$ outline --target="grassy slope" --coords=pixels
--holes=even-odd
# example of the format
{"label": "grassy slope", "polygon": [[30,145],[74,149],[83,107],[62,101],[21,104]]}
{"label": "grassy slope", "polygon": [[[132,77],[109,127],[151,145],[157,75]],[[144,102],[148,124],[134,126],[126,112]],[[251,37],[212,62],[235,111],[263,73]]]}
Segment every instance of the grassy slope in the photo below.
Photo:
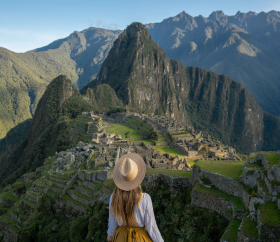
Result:
{"label": "grassy slope", "polygon": [[279,225],[280,223],[280,211],[277,206],[277,201],[273,202],[268,202],[262,205],[259,205],[260,215],[260,220],[263,224],[270,225]]}
{"label": "grassy slope", "polygon": [[[123,124],[115,123],[110,123],[105,129],[111,133],[114,133],[118,135],[121,135],[123,139],[131,140],[131,141],[135,139],[142,139],[140,140],[135,140],[135,142],[144,142],[147,144],[152,144],[152,142],[147,140],[143,138],[143,135],[137,133],[137,130],[129,127]],[[162,153],[162,154],[169,153],[174,156],[176,156],[177,153],[179,156],[180,157],[185,157],[185,155],[177,151],[172,148],[166,148],[158,147],[154,145],[151,146],[155,149],[156,149]],[[130,133],[126,135],[129,138],[125,138],[125,133],[128,132]]]}
{"label": "grassy slope", "polygon": [[242,175],[242,168],[244,164],[244,162],[234,161],[207,161],[201,160],[197,162],[194,163],[197,165],[201,167],[201,168],[211,172],[220,174],[231,178],[237,180],[239,180],[239,176]]}
{"label": "grassy slope", "polygon": [[77,81],[78,77],[75,71],[75,63],[70,58],[69,54],[61,50],[57,51],[51,50],[47,52],[35,53],[26,53],[22,54],[14,53],[0,47],[0,74],[0,88],[1,92],[0,99],[1,104],[0,109],[0,138],[3,138],[10,129],[34,115],[35,109],[46,87],[50,81],[61,73],[64,73],[75,82]]}

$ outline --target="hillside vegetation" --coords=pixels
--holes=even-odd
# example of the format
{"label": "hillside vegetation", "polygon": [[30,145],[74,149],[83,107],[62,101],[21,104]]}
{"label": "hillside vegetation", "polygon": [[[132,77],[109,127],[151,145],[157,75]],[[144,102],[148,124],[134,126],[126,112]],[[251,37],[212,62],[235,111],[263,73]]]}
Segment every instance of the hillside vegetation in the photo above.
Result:
{"label": "hillside vegetation", "polygon": [[37,105],[47,86],[51,80],[61,74],[65,75],[71,80],[75,87],[80,88],[93,79],[99,71],[101,65],[113,43],[121,31],[114,31],[95,28],[90,28],[81,32],[76,31],[66,38],[54,42],[47,46],[25,53],[15,53],[4,48],[0,48],[0,108],[0,139],[4,137],[11,128],[33,116]]}
{"label": "hillside vegetation", "polygon": [[[101,86],[97,89],[91,91],[96,95],[91,97],[83,97],[78,90],[74,87],[69,79],[66,76],[62,75],[54,79],[48,86],[44,94],[40,100],[36,109],[32,122],[30,130],[27,135],[23,140],[13,151],[8,154],[3,154],[0,158],[0,164],[1,168],[0,173],[0,180],[2,185],[13,182],[27,171],[33,171],[38,167],[42,165],[45,158],[54,155],[56,151],[66,150],[70,143],[67,132],[67,128],[71,123],[72,120],[85,111],[96,111],[100,109],[106,110],[110,106],[112,109],[122,107],[121,101],[117,98],[115,93],[110,87],[105,85]],[[112,94],[107,101],[103,103],[104,99],[100,98],[97,94],[101,94],[106,92]],[[14,129],[18,130],[20,127]],[[11,137],[13,137],[11,132]]]}

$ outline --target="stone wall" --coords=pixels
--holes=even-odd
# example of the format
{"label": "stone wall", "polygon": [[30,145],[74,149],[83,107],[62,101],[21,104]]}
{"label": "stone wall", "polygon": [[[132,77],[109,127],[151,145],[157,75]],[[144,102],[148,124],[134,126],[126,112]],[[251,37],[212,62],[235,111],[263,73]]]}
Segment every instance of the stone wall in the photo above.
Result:
{"label": "stone wall", "polygon": [[182,146],[177,144],[174,145],[174,149],[175,149],[183,154],[187,156],[189,156],[189,154],[187,150]]}
{"label": "stone wall", "polygon": [[159,141],[154,143],[156,144],[154,145],[158,146],[167,145],[168,146],[169,145],[167,141],[163,141],[161,142]]}
{"label": "stone wall", "polygon": [[73,193],[73,191],[69,190],[67,192],[73,200],[74,200],[86,205],[91,203],[90,202],[90,201],[81,197],[80,197]]}
{"label": "stone wall", "polygon": [[114,161],[115,162],[117,162],[119,160],[120,156],[120,146],[118,146],[116,154]]}
{"label": "stone wall", "polygon": [[71,200],[65,199],[64,200],[64,201],[67,207],[69,207],[74,209],[82,213],[83,214],[87,213],[86,212],[86,208],[75,203],[70,201]]}
{"label": "stone wall", "polygon": [[[244,196],[246,202],[247,199],[245,197],[243,188],[239,181],[233,179],[216,173],[212,173],[208,171],[206,171],[195,165],[192,168],[192,179],[193,183],[194,183],[196,179],[200,179],[203,175],[209,179],[213,185],[219,189],[220,190],[232,195],[239,197],[243,199]],[[248,206],[248,202],[246,206]]]}
{"label": "stone wall", "polygon": [[78,174],[75,174],[71,179],[66,185],[62,193],[62,195],[66,193],[69,188],[73,186],[73,185],[76,181],[78,176]]}
{"label": "stone wall", "polygon": [[84,180],[96,182],[105,181],[112,178],[113,172],[113,170],[108,170],[102,171],[104,170],[99,170],[97,171],[91,171],[93,172],[87,171],[78,171],[77,176],[78,174],[78,179],[83,180],[84,182]]}
{"label": "stone wall", "polygon": [[146,129],[141,126],[138,127],[139,129],[140,130],[147,134],[147,133],[150,131]]}
{"label": "stone wall", "polygon": [[143,136],[147,136],[147,133],[139,130],[137,130],[137,133],[143,135]]}
{"label": "stone wall", "polygon": [[134,129],[138,130],[138,127],[133,125],[127,121],[124,121],[124,123],[125,125]]}
{"label": "stone wall", "polygon": [[280,240],[280,225],[276,226],[262,225],[260,225],[259,233],[260,237],[262,240],[262,242],[279,242]]}
{"label": "stone wall", "polygon": [[115,119],[111,118],[103,117],[103,121],[110,123],[114,123],[117,121]]}
{"label": "stone wall", "polygon": [[10,199],[4,198],[0,198],[0,204],[4,204],[6,207],[10,207],[14,205],[13,204],[15,203],[15,201]]}
{"label": "stone wall", "polygon": [[17,242],[18,240],[18,233],[13,231],[9,228],[6,228],[5,232],[4,233],[4,240],[10,242]]}
{"label": "stone wall", "polygon": [[189,177],[174,177],[164,174],[154,174],[156,175],[146,176],[145,177],[142,183],[147,183],[152,186],[153,186],[161,182],[165,183],[166,184],[170,187],[177,188],[191,188],[192,186],[191,178]]}
{"label": "stone wall", "polygon": [[191,196],[191,205],[203,208],[205,208],[209,210],[215,211],[221,215],[222,216],[229,220],[231,220],[235,218],[241,219],[244,215],[245,211],[236,209],[236,205],[232,202],[231,201],[227,201],[222,198],[215,196],[209,194],[203,193],[193,190]]}
{"label": "stone wall", "polygon": [[75,190],[76,190],[82,194],[90,198],[94,197],[94,193],[88,191],[88,190],[81,188],[83,187],[77,186],[74,185]]}

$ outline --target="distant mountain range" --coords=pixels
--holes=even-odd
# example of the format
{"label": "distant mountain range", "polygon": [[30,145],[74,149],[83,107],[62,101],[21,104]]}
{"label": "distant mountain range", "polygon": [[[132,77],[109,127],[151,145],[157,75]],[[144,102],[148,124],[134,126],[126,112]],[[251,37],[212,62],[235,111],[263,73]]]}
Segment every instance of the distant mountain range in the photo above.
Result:
{"label": "distant mountain range", "polygon": [[184,12],[176,16],[164,20],[160,23],[155,23],[147,24],[146,26],[154,41],[158,43],[166,53],[169,58],[178,60],[187,66],[196,66],[213,71],[219,74],[225,74],[246,87],[264,110],[276,116],[280,114],[280,105],[279,101],[280,97],[280,12],[272,11],[267,13],[263,12],[257,14],[253,12],[243,13],[239,12],[234,16],[227,16],[221,10],[213,13],[207,18],[202,17],[204,16],[193,17]]}
{"label": "distant mountain range", "polygon": [[[153,40],[159,44],[169,58],[177,59],[187,66],[195,66],[214,71],[219,74],[225,74],[246,87],[264,110],[274,115],[280,115],[279,95],[280,91],[280,46],[279,39],[280,13],[275,11],[258,14],[251,12],[245,14],[239,12],[234,16],[227,16],[222,11],[214,12],[207,18],[201,16],[193,17],[183,12],[176,16],[164,20],[160,23],[146,25]],[[95,78],[113,43],[122,31],[114,31],[96,28],[90,28],[80,32],[76,31],[66,38],[55,41],[49,45],[26,53],[15,53],[0,47],[0,103],[0,139],[5,137],[8,131],[16,125],[21,123],[33,116],[39,100],[50,81],[60,74],[66,75],[77,88],[81,88]],[[0,150],[12,143],[15,138],[14,134],[6,137],[3,148],[0,141]],[[23,123],[22,127],[29,127]]]}

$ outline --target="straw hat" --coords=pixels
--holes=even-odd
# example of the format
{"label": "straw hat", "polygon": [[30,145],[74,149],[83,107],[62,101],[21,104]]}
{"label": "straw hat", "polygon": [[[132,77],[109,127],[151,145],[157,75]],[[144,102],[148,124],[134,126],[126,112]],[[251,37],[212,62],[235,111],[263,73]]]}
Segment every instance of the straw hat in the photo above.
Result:
{"label": "straw hat", "polygon": [[115,183],[117,187],[121,189],[121,190],[128,191],[132,190],[141,184],[145,176],[146,170],[146,166],[144,161],[142,157],[139,155],[135,153],[128,153],[120,158],[116,163],[113,172],[113,178]]}

